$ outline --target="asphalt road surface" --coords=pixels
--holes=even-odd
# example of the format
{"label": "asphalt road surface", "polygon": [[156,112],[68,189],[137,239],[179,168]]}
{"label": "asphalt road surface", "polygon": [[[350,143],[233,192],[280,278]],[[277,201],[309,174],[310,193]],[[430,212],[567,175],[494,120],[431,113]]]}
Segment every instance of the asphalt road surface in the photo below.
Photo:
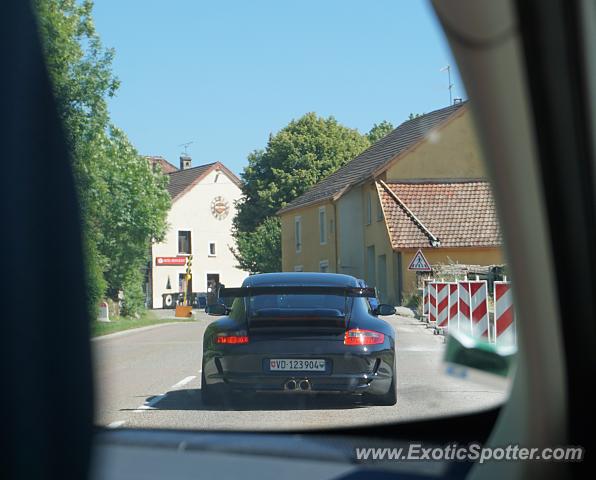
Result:
{"label": "asphalt road surface", "polygon": [[200,377],[203,331],[213,317],[201,316],[196,322],[178,323],[125,332],[93,340],[96,389],[96,424],[110,427],[167,428],[213,430],[274,430],[331,427],[379,423],[473,411],[489,407],[507,400],[503,389],[447,376],[442,370],[443,338],[434,334],[416,319],[396,316],[384,318],[393,324],[397,335],[398,400],[396,405],[389,407],[358,405],[337,396],[313,397],[302,394],[257,396],[218,408],[204,406],[201,400]]}

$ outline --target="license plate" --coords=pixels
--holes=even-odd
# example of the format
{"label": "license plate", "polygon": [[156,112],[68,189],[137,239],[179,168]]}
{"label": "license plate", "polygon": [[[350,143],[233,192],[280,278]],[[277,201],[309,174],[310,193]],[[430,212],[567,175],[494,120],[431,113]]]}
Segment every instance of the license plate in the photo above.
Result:
{"label": "license plate", "polygon": [[326,363],[324,359],[270,359],[270,371],[325,371]]}

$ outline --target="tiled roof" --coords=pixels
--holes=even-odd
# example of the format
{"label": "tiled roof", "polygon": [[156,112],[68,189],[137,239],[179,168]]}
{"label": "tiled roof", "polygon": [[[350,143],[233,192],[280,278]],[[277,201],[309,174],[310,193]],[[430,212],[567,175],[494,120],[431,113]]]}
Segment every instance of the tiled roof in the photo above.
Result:
{"label": "tiled roof", "polygon": [[146,158],[150,161],[153,166],[158,165],[162,170],[163,174],[168,174],[174,172],[178,170],[174,165],[170,163],[164,158],[160,156],[147,156]]}
{"label": "tiled roof", "polygon": [[495,247],[503,244],[490,184],[486,181],[468,180],[441,180],[439,181],[422,181],[377,183],[384,214],[393,248],[422,248],[431,246],[431,234],[438,239],[442,248],[475,247]]}
{"label": "tiled roof", "polygon": [[394,130],[367,149],[348,163],[315,185],[309,190],[278,211],[278,214],[291,209],[319,202],[331,198],[342,191],[369,178],[378,170],[395,157],[421,141],[429,132],[436,128],[468,102],[462,102],[457,104],[425,114],[403,123]]}
{"label": "tiled roof", "polygon": [[198,182],[217,162],[208,164],[182,170],[178,170],[169,174],[169,179],[168,190],[173,201],[174,200],[194,184]]}
{"label": "tiled roof", "polygon": [[240,179],[224,165],[220,162],[214,162],[212,163],[190,168],[181,170],[177,170],[169,174],[168,173],[169,183],[167,188],[173,201],[174,201],[190,189],[209,173],[212,170],[219,170],[229,177],[231,181],[235,183],[240,189],[242,185]]}

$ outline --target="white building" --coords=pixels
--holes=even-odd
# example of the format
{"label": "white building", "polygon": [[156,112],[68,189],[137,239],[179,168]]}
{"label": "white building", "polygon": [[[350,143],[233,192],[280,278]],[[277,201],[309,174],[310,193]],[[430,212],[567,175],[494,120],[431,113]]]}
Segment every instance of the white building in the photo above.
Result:
{"label": "white building", "polygon": [[248,273],[236,268],[237,263],[230,248],[235,246],[231,232],[232,228],[232,220],[235,215],[235,203],[241,196],[240,180],[220,162],[191,167],[191,157],[181,156],[179,170],[160,157],[149,157],[150,161],[161,168],[169,176],[168,190],[172,198],[172,206],[167,219],[169,229],[163,242],[152,246],[152,259],[148,279],[148,293],[153,308],[173,308],[178,294],[185,289],[186,258],[192,255],[192,267],[191,292],[203,295],[207,292],[208,283],[215,282],[230,286],[239,286]]}

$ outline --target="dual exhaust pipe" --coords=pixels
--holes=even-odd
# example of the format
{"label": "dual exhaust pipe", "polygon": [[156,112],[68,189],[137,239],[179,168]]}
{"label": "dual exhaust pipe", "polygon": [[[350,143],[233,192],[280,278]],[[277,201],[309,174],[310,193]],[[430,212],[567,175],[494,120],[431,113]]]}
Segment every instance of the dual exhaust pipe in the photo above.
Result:
{"label": "dual exhaust pipe", "polygon": [[308,379],[297,380],[291,379],[286,382],[284,386],[284,390],[290,391],[294,391],[298,390],[303,391],[307,391],[311,389],[311,385]]}

